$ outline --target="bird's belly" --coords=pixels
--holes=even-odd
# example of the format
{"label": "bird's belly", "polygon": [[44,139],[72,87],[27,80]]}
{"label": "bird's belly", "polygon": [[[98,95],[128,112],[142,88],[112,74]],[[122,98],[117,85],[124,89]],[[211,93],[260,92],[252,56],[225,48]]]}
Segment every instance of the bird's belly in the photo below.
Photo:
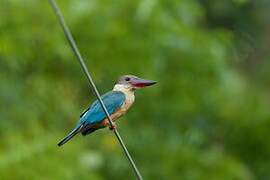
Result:
{"label": "bird's belly", "polygon": [[[116,121],[119,118],[126,113],[133,103],[134,101],[134,96],[132,97],[127,97],[127,98],[124,104],[115,112],[111,115],[110,116],[112,120],[112,121]],[[100,126],[105,127],[110,125],[110,124],[107,118],[103,120],[100,124]]]}

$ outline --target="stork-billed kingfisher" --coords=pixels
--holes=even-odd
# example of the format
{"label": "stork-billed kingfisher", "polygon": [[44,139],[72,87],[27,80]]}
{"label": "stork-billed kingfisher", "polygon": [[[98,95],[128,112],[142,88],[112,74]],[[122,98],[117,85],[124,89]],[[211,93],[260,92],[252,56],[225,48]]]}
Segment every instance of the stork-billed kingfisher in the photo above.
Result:
{"label": "stork-billed kingfisher", "polygon": [[[114,121],[126,113],[133,103],[135,99],[134,92],[137,88],[138,89],[155,84],[156,84],[156,81],[142,79],[137,77],[133,75],[124,75],[119,78],[112,91],[110,91],[101,96],[105,106],[106,107],[111,118]],[[74,129],[64,138],[58,143],[59,147],[67,142],[77,134],[80,133],[84,136],[89,134],[97,130],[102,128],[109,127],[112,129],[116,128],[115,123],[111,128],[109,122],[103,109],[98,100],[96,100],[93,104],[80,115],[80,119]]]}

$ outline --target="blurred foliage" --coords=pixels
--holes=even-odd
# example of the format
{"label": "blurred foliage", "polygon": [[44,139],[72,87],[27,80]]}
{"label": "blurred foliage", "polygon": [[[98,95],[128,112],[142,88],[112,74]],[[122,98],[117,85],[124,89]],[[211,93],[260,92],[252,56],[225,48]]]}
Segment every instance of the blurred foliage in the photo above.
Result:
{"label": "blurred foliage", "polygon": [[[111,89],[118,76],[125,74],[133,74],[159,81],[158,85],[137,92],[136,103],[129,113],[119,121],[118,126],[145,179],[224,180],[237,180],[270,179],[270,136],[269,132],[270,122],[270,71],[269,34],[270,2],[266,0],[140,0],[133,1],[120,0],[59,0],[59,4],[101,93]],[[92,135],[84,138],[79,136],[60,149],[55,144],[75,125],[79,115],[95,98],[89,89],[89,85],[68,45],[47,1],[22,0],[0,0],[0,138],[0,171],[1,179],[118,179],[133,179],[134,177],[129,165],[112,133],[106,129],[98,131]]]}

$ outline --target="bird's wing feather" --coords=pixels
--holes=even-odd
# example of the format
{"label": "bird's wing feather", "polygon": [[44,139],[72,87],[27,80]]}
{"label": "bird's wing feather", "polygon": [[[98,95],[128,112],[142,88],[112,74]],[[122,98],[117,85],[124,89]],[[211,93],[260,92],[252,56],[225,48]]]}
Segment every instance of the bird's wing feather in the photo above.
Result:
{"label": "bird's wing feather", "polygon": [[[96,100],[91,106],[91,107],[86,110],[80,117],[80,123],[85,124],[95,124],[101,121],[106,118],[106,115],[101,106],[98,100]],[[112,114],[118,109],[122,106],[125,100],[125,94],[119,91],[111,91],[105,94],[101,97],[110,115]]]}
{"label": "bird's wing feather", "polygon": [[87,112],[89,112],[87,111],[91,108],[89,107],[81,113],[80,118]]}

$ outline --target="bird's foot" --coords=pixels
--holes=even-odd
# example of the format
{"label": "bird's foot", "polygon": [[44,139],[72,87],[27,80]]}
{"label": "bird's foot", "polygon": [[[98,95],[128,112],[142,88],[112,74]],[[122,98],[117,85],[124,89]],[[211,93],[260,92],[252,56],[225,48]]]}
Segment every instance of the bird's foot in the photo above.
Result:
{"label": "bird's foot", "polygon": [[111,130],[115,130],[117,127],[117,125],[113,123],[113,125],[110,125],[109,128]]}

